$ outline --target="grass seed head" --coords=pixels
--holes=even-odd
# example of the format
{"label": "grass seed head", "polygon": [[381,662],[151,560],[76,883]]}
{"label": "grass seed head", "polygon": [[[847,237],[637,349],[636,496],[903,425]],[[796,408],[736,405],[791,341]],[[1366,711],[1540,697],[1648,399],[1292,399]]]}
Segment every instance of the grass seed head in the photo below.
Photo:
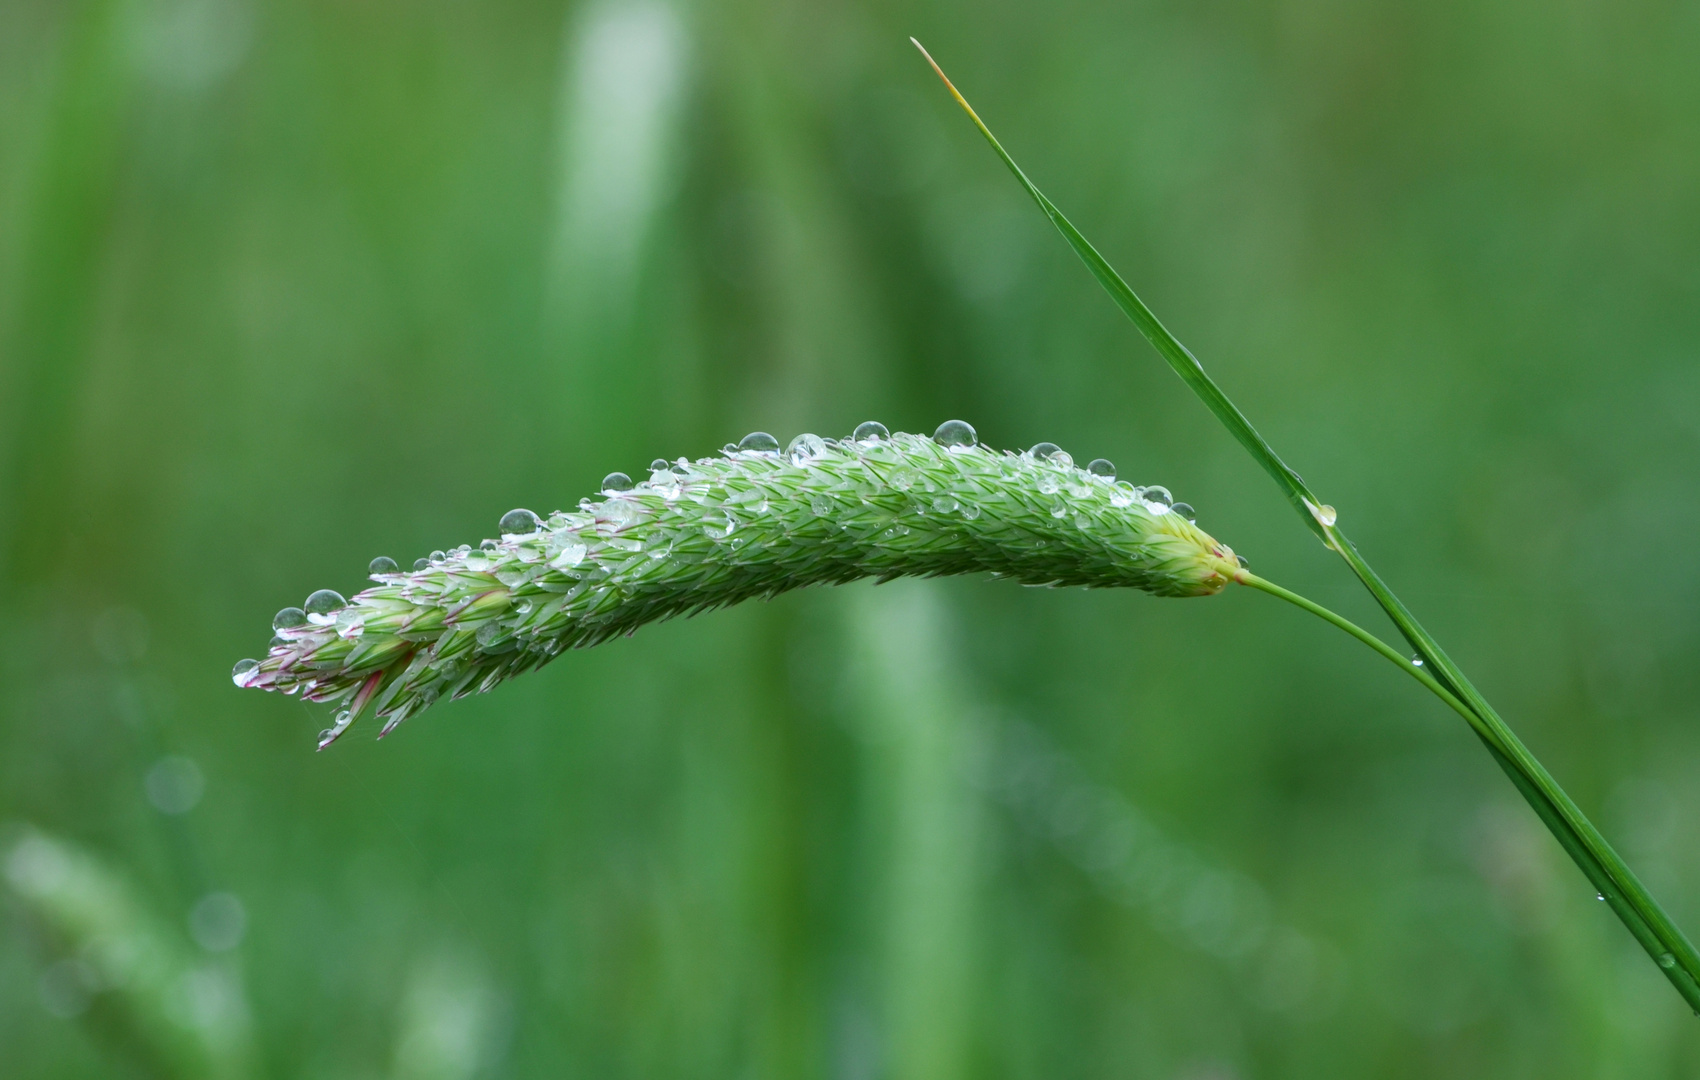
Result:
{"label": "grass seed head", "polygon": [[715,458],[656,462],[643,483],[617,472],[604,479],[601,495],[543,519],[526,509],[511,510],[498,523],[500,538],[433,554],[405,572],[388,559],[373,560],[371,587],[348,599],[324,589],[274,618],[275,637],[264,659],[242,661],[232,673],[236,685],[283,692],[342,706],[319,745],[332,743],[369,706],[386,720],[381,735],[438,700],[483,692],[572,648],[588,647],[662,619],[714,609],[808,585],[982,572],[1036,586],[1130,587],[1171,597],[1212,595],[1224,587],[1238,569],[1234,553],[1197,527],[1186,504],[1174,504],[1168,490],[1120,482],[1102,458],[1085,470],[1047,443],[1043,453],[996,452],[981,445],[968,424],[949,420],[930,438],[866,424],[842,441],[801,434],[782,451],[773,436],[757,431]]}

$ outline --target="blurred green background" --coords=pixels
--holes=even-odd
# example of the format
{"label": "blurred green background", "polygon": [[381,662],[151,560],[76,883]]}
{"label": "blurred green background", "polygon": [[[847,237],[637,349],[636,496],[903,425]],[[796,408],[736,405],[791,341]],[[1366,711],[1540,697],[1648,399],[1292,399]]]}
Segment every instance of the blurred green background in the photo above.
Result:
{"label": "blurred green background", "polygon": [[230,664],[264,650],[270,613],[320,587],[357,590],[367,560],[479,541],[507,509],[569,507],[608,470],[712,450],[752,429],[842,435],[864,418],[919,432],[959,415],[998,448],[1050,440],[1172,489],[1261,572],[1383,629],[1365,596],[1106,299],[1005,173],[904,39],[919,36],[1033,175],[1193,348],[1692,933],[1700,929],[1700,662],[1700,64],[1696,0],[1429,4],[1328,0],[1088,3],[422,0],[0,0],[0,1072],[7,1076],[798,1078],[1685,1077],[1700,1071],[1700,1028],[1454,716],[1339,633],[1254,593],[1187,602],[961,580],[816,591],[661,627],[560,661],[491,695],[434,708],[379,745],[369,720],[326,754],[311,751],[324,711],[231,687]]}

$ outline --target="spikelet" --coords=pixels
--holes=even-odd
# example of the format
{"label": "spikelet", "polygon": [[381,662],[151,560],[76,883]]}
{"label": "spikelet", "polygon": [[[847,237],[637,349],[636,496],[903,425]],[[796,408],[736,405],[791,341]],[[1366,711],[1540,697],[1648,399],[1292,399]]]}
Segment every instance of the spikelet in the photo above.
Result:
{"label": "spikelet", "polygon": [[600,498],[542,520],[527,510],[512,511],[500,522],[501,539],[433,554],[406,573],[384,558],[371,566],[374,585],[347,601],[327,589],[278,614],[268,655],[236,665],[235,683],[343,705],[319,746],[333,742],[369,706],[386,719],[381,735],[439,699],[483,692],[570,649],[594,645],[657,620],[718,608],[808,585],[980,572],[1039,586],[1133,587],[1161,596],[1204,596],[1221,591],[1239,566],[1232,551],[1196,527],[1186,504],[1172,504],[1168,491],[1119,482],[1105,460],[1082,469],[1050,443],[1019,454],[980,447],[969,424],[949,420],[930,439],[865,424],[843,442],[799,435],[783,453],[773,437],[756,432],[717,458],[656,462],[646,483],[611,473]]}

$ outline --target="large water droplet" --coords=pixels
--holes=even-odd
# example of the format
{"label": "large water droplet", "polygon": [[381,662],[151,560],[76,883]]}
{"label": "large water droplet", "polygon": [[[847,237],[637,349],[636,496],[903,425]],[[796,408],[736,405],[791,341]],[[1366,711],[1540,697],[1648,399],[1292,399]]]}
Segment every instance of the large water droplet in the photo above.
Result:
{"label": "large water droplet", "polygon": [[258,661],[253,659],[244,659],[237,662],[232,669],[232,678],[235,685],[239,687],[247,687],[259,665]]}
{"label": "large water droplet", "polygon": [[541,522],[537,515],[528,509],[516,508],[503,515],[499,522],[499,531],[504,535],[527,535],[538,531],[541,526]]}
{"label": "large water droplet", "polygon": [[1035,445],[1029,450],[1029,454],[1036,460],[1047,461],[1055,454],[1061,452],[1061,447],[1054,443],[1046,441]]}
{"label": "large water droplet", "polygon": [[422,571],[428,568],[430,564],[430,559],[423,557],[415,560],[413,567],[413,571]]}
{"label": "large water droplet", "polygon": [[1138,497],[1138,492],[1132,485],[1124,481],[1120,481],[1115,484],[1110,493],[1110,502],[1112,506],[1119,508],[1125,508],[1131,505]]}
{"label": "large water droplet", "polygon": [[317,743],[317,749],[322,750],[329,746],[340,735],[340,731],[335,728],[322,729],[318,736]]}
{"label": "large water droplet", "polygon": [[1037,482],[1038,491],[1045,494],[1054,494],[1060,490],[1061,484],[1057,476],[1051,473],[1044,473],[1039,478]]}
{"label": "large water droplet", "polygon": [[371,561],[368,568],[369,574],[375,576],[393,574],[397,572],[399,568],[396,562],[386,556],[378,556]]}
{"label": "large water droplet", "polygon": [[307,624],[307,615],[300,607],[286,607],[277,612],[272,621],[273,630],[281,630],[299,627]]}
{"label": "large water droplet", "polygon": [[651,490],[669,500],[676,498],[681,493],[682,487],[679,476],[663,463],[661,468],[652,470],[648,483]]}
{"label": "large water droplet", "polygon": [[1112,462],[1104,458],[1099,458],[1091,461],[1087,467],[1089,473],[1112,481],[1116,476],[1116,468]]}
{"label": "large water droplet", "polygon": [[1171,493],[1165,488],[1161,486],[1152,486],[1141,489],[1141,496],[1147,503],[1154,503],[1166,507],[1172,505],[1173,501]]}
{"label": "large water droplet", "polygon": [[341,594],[329,589],[322,589],[314,592],[307,599],[304,606],[308,622],[319,625],[327,625],[335,622],[335,613],[347,605],[347,601]]}
{"label": "large water droplet", "polygon": [[1413,653],[1411,657],[1411,664],[1415,667],[1422,667],[1425,665],[1425,661],[1420,653]]}
{"label": "large water droplet", "polygon": [[933,436],[935,442],[951,450],[963,450],[976,446],[978,441],[975,429],[965,421],[957,420],[947,420],[936,429]]}
{"label": "large water droplet", "polygon": [[487,553],[496,551],[500,545],[495,539],[483,539],[480,544],[480,549]]}
{"label": "large water droplet", "polygon": [[826,449],[825,442],[818,436],[808,433],[803,433],[794,438],[787,448],[786,455],[791,464],[798,466],[804,465],[825,453]]}
{"label": "large water droplet", "polygon": [[1244,569],[1249,567],[1249,561],[1242,555],[1236,554],[1235,557],[1237,564],[1240,568]]}
{"label": "large water droplet", "polygon": [[616,494],[633,490],[634,484],[630,476],[622,472],[616,471],[608,474],[602,479],[601,490],[605,494]]}
{"label": "large water droplet", "polygon": [[588,548],[583,543],[567,543],[549,564],[554,567],[560,569],[570,569],[580,564],[586,556]]}
{"label": "large water droplet", "polygon": [[274,634],[268,645],[268,649],[274,649],[280,646],[287,646],[293,640],[281,634]]}
{"label": "large water droplet", "polygon": [[430,553],[429,558],[430,563],[434,565],[443,563],[447,558],[447,554],[441,550],[436,550]]}
{"label": "large water droplet", "polygon": [[948,495],[936,497],[933,501],[933,508],[935,512],[942,514],[948,514],[956,512],[960,505],[957,499]]}
{"label": "large water droplet", "polygon": [[859,442],[876,442],[889,438],[889,431],[886,426],[876,421],[867,421],[857,425],[852,434],[852,438]]}
{"label": "large water droplet", "polygon": [[1193,507],[1190,504],[1183,502],[1173,504],[1171,508],[1172,512],[1180,515],[1190,522],[1196,522],[1197,514]]}
{"label": "large water droplet", "polygon": [[778,441],[774,436],[766,432],[756,431],[748,434],[738,443],[737,450],[751,452],[777,452],[780,448]]}
{"label": "large water droplet", "polygon": [[651,462],[649,468],[652,473],[658,471],[670,469],[670,463],[664,458],[657,458]]}

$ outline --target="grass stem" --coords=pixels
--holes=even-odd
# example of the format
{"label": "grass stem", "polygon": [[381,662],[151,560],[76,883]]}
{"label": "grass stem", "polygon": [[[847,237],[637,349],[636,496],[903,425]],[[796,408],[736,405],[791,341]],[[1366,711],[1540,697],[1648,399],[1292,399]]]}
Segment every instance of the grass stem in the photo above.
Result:
{"label": "grass stem", "polygon": [[1700,1016],[1700,954],[1613,848],[1361,555],[1337,525],[1337,515],[1280,457],[1211,378],[1193,354],[1168,330],[1116,271],[1026,175],[917,40],[911,39],[988,143],[1122,311],[1181,378],[1279,486],[1306,526],[1348,565],[1424,662],[1422,669],[1349,622],[1276,586],[1263,589],[1319,615],[1398,662],[1462,715],[1551,832],[1695,1012]]}

